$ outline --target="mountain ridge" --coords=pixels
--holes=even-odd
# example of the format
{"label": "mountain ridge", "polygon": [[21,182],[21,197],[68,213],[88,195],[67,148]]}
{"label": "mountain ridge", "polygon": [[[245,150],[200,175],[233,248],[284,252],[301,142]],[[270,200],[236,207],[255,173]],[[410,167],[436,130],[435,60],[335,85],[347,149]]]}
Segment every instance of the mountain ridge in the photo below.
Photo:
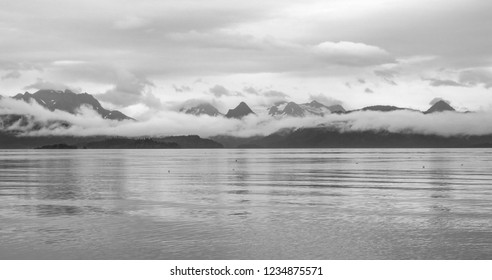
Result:
{"label": "mountain ridge", "polygon": [[248,105],[244,102],[240,102],[234,109],[229,109],[226,115],[224,116],[227,118],[231,118],[240,119],[246,116],[251,114],[255,114]]}
{"label": "mountain ridge", "polygon": [[345,131],[332,127],[318,126],[320,127],[309,127],[278,131],[265,136],[239,137],[222,135],[211,137],[211,139],[222,144],[227,148],[478,148],[489,147],[492,142],[492,134],[471,136],[456,135],[454,136],[446,136],[431,134],[395,132],[367,130],[363,131]]}
{"label": "mountain ridge", "polygon": [[315,100],[307,103],[298,104],[292,101],[288,102],[287,101],[279,102],[268,108],[268,114],[272,116],[281,115],[279,116],[303,117],[307,115],[314,115],[323,116],[326,114],[336,113],[338,114],[347,112],[340,104],[327,106]]}
{"label": "mountain ridge", "polygon": [[85,105],[90,107],[105,119],[116,120],[120,121],[125,120],[134,120],[133,118],[129,117],[117,110],[108,110],[103,107],[95,97],[87,93],[83,93],[77,94],[67,89],[66,91],[44,90],[39,90],[34,93],[25,92],[24,94],[19,93],[11,98],[28,102],[32,100],[36,101],[38,104],[51,111],[58,110],[67,112],[73,114],[75,114],[80,107]]}
{"label": "mountain ridge", "polygon": [[427,114],[439,112],[452,111],[456,111],[451,105],[446,102],[442,100],[440,100],[432,105],[428,110],[423,113]]}
{"label": "mountain ridge", "polygon": [[218,110],[218,109],[211,104],[207,102],[202,102],[202,103],[189,107],[182,107],[179,112],[183,112],[187,114],[196,115],[194,116],[206,115],[214,117],[223,115]]}

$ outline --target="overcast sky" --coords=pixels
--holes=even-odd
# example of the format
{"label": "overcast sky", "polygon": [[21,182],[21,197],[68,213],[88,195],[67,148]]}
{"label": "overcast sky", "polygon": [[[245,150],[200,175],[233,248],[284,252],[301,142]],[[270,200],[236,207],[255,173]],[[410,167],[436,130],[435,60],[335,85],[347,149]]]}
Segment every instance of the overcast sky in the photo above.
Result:
{"label": "overcast sky", "polygon": [[348,109],[377,104],[387,104],[427,110],[431,100],[438,96],[449,101],[455,108],[465,110],[492,110],[492,0],[317,0],[292,1],[288,0],[192,0],[91,0],[79,1],[65,0],[21,1],[0,0],[0,94],[7,96],[26,91],[68,88],[93,94],[108,107],[118,109],[137,118],[158,110],[169,110],[190,99],[208,100],[223,111],[243,100],[256,109],[279,100],[305,102],[315,99],[327,103],[341,103]]}

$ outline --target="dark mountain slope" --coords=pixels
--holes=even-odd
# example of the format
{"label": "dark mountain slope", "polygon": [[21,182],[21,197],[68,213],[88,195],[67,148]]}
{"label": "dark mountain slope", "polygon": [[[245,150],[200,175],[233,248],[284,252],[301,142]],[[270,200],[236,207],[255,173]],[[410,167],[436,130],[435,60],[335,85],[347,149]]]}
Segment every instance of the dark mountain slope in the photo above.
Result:
{"label": "dark mountain slope", "polygon": [[32,94],[27,92],[23,94],[18,94],[12,98],[18,100],[22,100],[26,102],[35,101],[40,105],[52,111],[59,110],[73,114],[82,106],[88,106],[94,110],[105,119],[118,120],[133,120],[133,119],[116,110],[111,111],[102,107],[98,100],[91,95],[86,93],[77,94],[69,90],[62,91],[48,90],[40,90]]}
{"label": "dark mountain slope", "polygon": [[232,109],[229,110],[225,116],[228,118],[233,118],[240,119],[250,114],[255,114],[245,102],[241,102],[236,108]]}
{"label": "dark mountain slope", "polygon": [[438,112],[453,111],[455,111],[456,110],[452,107],[446,102],[442,100],[437,102],[428,109],[425,113],[426,114]]}
{"label": "dark mountain slope", "polygon": [[430,135],[415,133],[393,133],[385,131],[350,131],[342,132],[335,128],[323,127],[317,127],[315,128],[308,128],[294,129],[289,132],[284,130],[267,136],[254,139],[249,139],[239,138],[234,141],[234,137],[225,138],[225,136],[212,138],[219,142],[223,139],[227,140],[227,146],[232,147],[242,147],[246,148],[250,147],[265,148],[451,148],[482,147],[492,142],[492,135],[476,136],[456,136],[448,137],[436,135]]}
{"label": "dark mountain slope", "polygon": [[223,115],[214,106],[208,103],[204,103],[188,108],[183,108],[179,111],[188,114],[197,115],[195,116],[205,115],[214,116],[212,117]]}

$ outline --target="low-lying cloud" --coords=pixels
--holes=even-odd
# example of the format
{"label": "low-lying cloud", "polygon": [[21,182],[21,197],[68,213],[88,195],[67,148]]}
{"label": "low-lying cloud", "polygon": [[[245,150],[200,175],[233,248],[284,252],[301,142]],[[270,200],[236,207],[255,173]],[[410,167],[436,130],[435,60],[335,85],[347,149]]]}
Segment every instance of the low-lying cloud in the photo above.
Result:
{"label": "low-lying cloud", "polygon": [[440,97],[435,97],[437,98],[432,99],[429,104],[430,105],[432,106],[433,105],[440,101],[443,101],[447,103],[447,104],[451,104],[452,103],[448,100],[444,99]]}
{"label": "low-lying cloud", "polygon": [[217,135],[229,135],[243,137],[259,135],[267,135],[284,128],[293,128],[323,126],[335,126],[344,131],[364,131],[369,130],[410,133],[433,134],[445,136],[458,135],[479,135],[492,134],[492,112],[488,111],[469,113],[446,112],[430,114],[408,111],[378,112],[366,111],[347,114],[334,114],[321,116],[307,116],[302,118],[286,117],[275,118],[263,112],[257,112],[257,115],[250,115],[240,120],[221,117],[196,116],[173,111],[161,111],[146,120],[138,121],[114,121],[101,118],[97,113],[86,107],[81,107],[75,115],[58,110],[50,111],[35,103],[28,103],[3,97],[0,101],[0,108],[1,114],[20,114],[31,115],[33,120],[42,123],[51,123],[62,120],[68,122],[72,126],[52,125],[36,130],[31,130],[32,126],[14,126],[15,130],[26,136],[45,135],[67,135],[82,136],[101,135],[134,137],[149,136],[189,135],[194,134],[206,137]]}
{"label": "low-lying cloud", "polygon": [[236,93],[231,91],[221,85],[216,85],[209,89],[209,90],[215,97],[219,98],[223,96],[233,96],[238,94]]}

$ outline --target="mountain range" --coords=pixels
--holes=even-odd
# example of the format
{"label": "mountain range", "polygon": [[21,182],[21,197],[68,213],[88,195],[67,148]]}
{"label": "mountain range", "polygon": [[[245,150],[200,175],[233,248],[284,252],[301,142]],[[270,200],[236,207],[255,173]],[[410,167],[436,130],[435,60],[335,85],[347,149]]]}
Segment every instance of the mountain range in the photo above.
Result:
{"label": "mountain range", "polygon": [[32,94],[26,91],[24,94],[18,94],[13,97],[13,99],[20,100],[27,102],[35,102],[51,111],[58,110],[67,112],[73,114],[82,106],[87,106],[96,111],[99,115],[105,119],[116,120],[120,121],[125,120],[135,120],[116,110],[108,110],[102,107],[98,100],[88,93],[77,94],[69,90],[62,91],[48,90],[40,90]]}
{"label": "mountain range", "polygon": [[224,115],[220,113],[217,108],[216,108],[212,105],[209,103],[202,103],[195,106],[186,108],[186,107],[181,108],[179,112],[184,112],[184,113],[198,116],[202,115],[206,115],[214,117]]}
{"label": "mountain range", "polygon": [[[292,102],[282,101],[276,103],[267,109],[269,115],[279,117],[289,116],[290,117],[304,117],[309,115],[322,116],[330,114],[346,114],[354,112],[366,111],[387,112],[403,110],[416,112],[420,112],[425,114],[448,111],[457,111],[443,100],[437,102],[424,112],[409,108],[405,108],[388,105],[379,105],[369,106],[354,110],[347,111],[343,106],[338,104],[327,106],[315,100],[311,101],[312,102],[299,104]],[[255,114],[245,102],[241,102],[236,108],[230,110],[224,115],[219,112],[218,109],[209,103],[205,102],[192,107],[180,109],[180,112],[196,115],[223,116],[230,118],[240,119],[250,114]]]}
{"label": "mountain range", "polygon": [[[12,127],[24,126],[31,130],[38,130],[44,127],[53,128],[63,127],[67,128],[72,125],[65,120],[49,121],[41,122],[30,115],[16,114],[4,114],[0,113],[0,148],[32,148],[44,146],[50,148],[76,147],[101,148],[217,148],[223,147],[232,148],[240,147],[245,148],[270,148],[343,147],[487,147],[492,146],[492,135],[474,136],[452,136],[448,137],[433,135],[424,135],[416,133],[391,133],[383,131],[351,131],[345,132],[338,130],[333,126],[325,126],[306,128],[295,128],[283,129],[269,135],[241,138],[224,135],[219,135],[206,139],[195,136],[175,136],[164,138],[121,138],[115,139],[108,136],[77,137],[67,136],[54,136],[20,137]],[[51,111],[59,110],[74,114],[82,106],[87,106],[95,111],[104,118],[118,121],[135,120],[118,111],[111,111],[103,108],[97,99],[88,93],[77,94],[71,91],[40,90],[32,94],[27,93],[14,95],[13,99],[29,102],[35,102]],[[308,103],[280,102],[275,104],[268,108],[268,114],[275,118],[284,116],[297,117],[302,117],[310,115],[323,116],[330,114],[349,114],[359,111],[368,111],[387,112],[401,110],[408,110],[428,114],[456,110],[443,99],[435,103],[427,110],[423,112],[411,109],[385,105],[368,106],[357,110],[347,111],[340,105],[327,106],[315,100]],[[244,101],[223,115],[215,107],[208,103],[202,103],[179,110],[188,114],[239,119],[255,113]]]}
{"label": "mountain range", "polygon": [[317,126],[319,127],[296,128],[280,130],[267,136],[257,136],[244,138],[224,135],[211,137],[211,139],[222,144],[227,148],[481,148],[492,147],[492,135],[484,135],[470,136],[464,135],[444,136],[428,134],[400,132],[376,131],[371,130],[365,131],[341,131],[333,127],[325,126]]}
{"label": "mountain range", "polygon": [[[34,93],[25,92],[24,94],[19,93],[11,98],[28,102],[34,102],[51,111],[59,110],[75,114],[80,107],[86,106],[92,109],[105,119],[115,120],[119,121],[126,120],[135,120],[116,110],[106,110],[95,97],[87,93],[82,93],[78,94],[68,90],[63,91],[47,90],[40,90]],[[377,111],[386,112],[398,110],[406,110],[417,111],[417,110],[386,105],[380,105],[370,106],[355,110],[347,111],[339,104],[327,106],[315,100],[308,103],[296,104],[298,103],[284,101],[276,103],[267,109],[270,116],[279,116],[302,117],[309,115],[323,116],[327,114],[342,114],[360,111]],[[206,102],[202,102],[193,106],[180,108],[180,112],[195,115],[206,115],[214,117],[223,116],[227,118],[231,118],[240,119],[248,115],[256,113],[244,102],[240,102],[235,108],[231,109],[225,114],[220,113],[218,109],[211,104]],[[430,113],[448,111],[456,111],[447,102],[440,100],[434,104],[428,110],[422,113]]]}
{"label": "mountain range", "polygon": [[187,107],[183,107],[178,111],[188,114],[196,115],[197,116],[204,115],[213,116],[211,117],[223,116],[227,118],[231,118],[240,119],[250,114],[255,114],[251,109],[245,102],[241,102],[239,105],[232,109],[231,109],[225,114],[220,113],[218,109],[211,104],[206,102],[203,102],[196,105]]}
{"label": "mountain range", "polygon": [[327,106],[318,102],[314,100],[309,103],[298,104],[294,102],[287,102],[285,101],[276,103],[268,109],[268,114],[274,116],[284,116],[299,117],[303,117],[310,114],[313,115],[323,116],[326,114],[335,113],[339,114],[347,111],[340,105]]}

